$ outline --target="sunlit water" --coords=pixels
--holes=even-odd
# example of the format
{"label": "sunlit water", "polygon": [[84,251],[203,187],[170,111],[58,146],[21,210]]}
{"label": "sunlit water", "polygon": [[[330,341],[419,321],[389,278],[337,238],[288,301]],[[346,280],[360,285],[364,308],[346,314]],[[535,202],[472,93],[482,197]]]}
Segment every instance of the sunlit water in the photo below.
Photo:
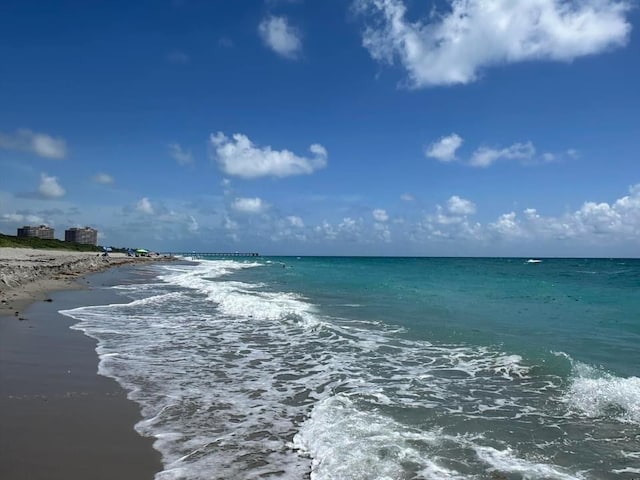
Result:
{"label": "sunlit water", "polygon": [[269,478],[302,479],[608,479],[640,478],[640,260],[547,260],[531,265],[524,259],[303,258],[204,260],[196,264],[157,265],[143,283],[115,286],[126,303],[78,308],[61,312],[78,320],[76,327],[99,341],[100,373],[115,378],[141,406],[144,419],[136,427],[141,434],[155,437],[155,446],[163,455],[164,469],[156,479],[246,479]]}

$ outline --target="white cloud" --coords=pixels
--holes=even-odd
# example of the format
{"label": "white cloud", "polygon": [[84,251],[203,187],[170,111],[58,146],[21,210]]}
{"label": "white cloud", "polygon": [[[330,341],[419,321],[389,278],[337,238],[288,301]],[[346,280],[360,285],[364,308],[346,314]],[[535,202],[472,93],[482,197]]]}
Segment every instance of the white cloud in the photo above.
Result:
{"label": "white cloud", "polygon": [[169,150],[169,154],[178,164],[182,166],[194,163],[193,162],[193,157],[190,151],[183,150],[181,146],[177,143],[173,143],[168,145]]}
{"label": "white cloud", "polygon": [[152,204],[148,198],[147,197],[143,197],[137,204],[136,206],[136,210],[141,213],[149,215],[151,215],[154,213],[154,209]]}
{"label": "white cloud", "polygon": [[[422,222],[417,225],[419,233],[425,234],[426,239],[465,242],[470,246],[482,246],[487,249],[497,241],[515,245],[523,244],[523,248],[542,248],[561,249],[569,245],[573,248],[587,248],[595,245],[611,249],[619,245],[634,245],[640,237],[640,183],[629,189],[629,194],[610,203],[606,202],[585,201],[578,209],[560,216],[544,216],[534,208],[525,208],[520,216],[513,211],[499,215],[495,221],[483,223],[468,221],[467,215],[475,212],[475,205],[454,195],[448,200],[446,209],[438,206],[434,214],[426,215]],[[414,240],[423,241],[418,233]],[[615,255],[615,250],[611,250],[611,255]]]}
{"label": "white cloud", "polygon": [[223,221],[223,226],[225,230],[230,231],[235,231],[239,229],[239,225],[236,221],[232,219],[227,215],[225,215]]}
{"label": "white cloud", "polygon": [[199,224],[196,219],[192,216],[190,214],[189,219],[189,221],[187,227],[188,231],[192,233],[196,233],[198,232],[200,228]]}
{"label": "white cloud", "polygon": [[302,49],[301,34],[297,29],[289,25],[286,17],[271,16],[262,20],[258,28],[259,33],[263,41],[267,46],[280,55],[287,58],[293,59],[298,57]]}
{"label": "white cloud", "polygon": [[449,212],[454,215],[462,215],[460,216],[473,215],[476,211],[476,205],[472,202],[468,200],[462,198],[456,195],[450,197],[447,203],[447,208]]}
{"label": "white cloud", "polygon": [[3,223],[9,223],[29,225],[37,225],[44,224],[44,219],[40,216],[29,214],[11,213],[7,213],[0,216]]}
{"label": "white cloud", "polygon": [[564,152],[556,153],[546,152],[540,155],[536,154],[536,149],[531,141],[515,143],[505,148],[478,147],[473,153],[470,159],[461,159],[456,157],[457,151],[462,144],[464,140],[458,135],[454,133],[441,138],[430,145],[424,152],[427,157],[434,158],[442,162],[447,162],[460,161],[468,165],[476,167],[488,167],[500,160],[518,160],[522,163],[533,164],[539,164],[560,161],[570,158],[574,159],[578,157],[575,149],[569,149]]}
{"label": "white cloud", "polygon": [[266,176],[284,177],[303,174],[311,174],[316,170],[326,166],[328,154],[326,150],[322,145],[314,144],[309,147],[313,157],[301,157],[287,150],[272,150],[271,146],[261,147],[255,146],[248,137],[242,134],[234,134],[231,140],[221,132],[210,135],[210,141],[216,158],[225,174],[247,178],[256,178]]}
{"label": "white cloud", "polygon": [[456,152],[463,143],[463,139],[455,133],[451,134],[451,135],[442,137],[437,141],[431,144],[427,149],[425,153],[426,157],[434,158],[442,162],[450,162],[456,159]]}
{"label": "white cloud", "polygon": [[428,19],[413,21],[407,19],[407,9],[403,0],[355,0],[362,13],[371,13],[378,24],[366,28],[363,35],[363,45],[374,59],[391,63],[397,58],[406,70],[413,87],[470,83],[478,78],[479,71],[490,66],[537,60],[570,61],[583,56],[600,53],[627,44],[632,26],[624,16],[631,8],[630,2],[622,0],[499,0],[449,0],[450,8],[445,12],[432,12]]}
{"label": "white cloud", "polygon": [[57,198],[64,196],[66,192],[60,185],[58,181],[57,177],[49,176],[45,173],[41,173],[41,180],[38,191],[43,197],[52,199]]}
{"label": "white cloud", "polygon": [[616,200],[612,203],[587,201],[577,210],[558,217],[540,215],[535,208],[525,208],[523,221],[518,222],[513,212],[502,216],[497,222],[491,225],[492,229],[507,237],[519,237],[526,236],[532,239],[541,240],[562,240],[573,239],[588,243],[610,243],[637,239],[640,234],[640,184],[629,188],[629,194]]}
{"label": "white cloud", "polygon": [[487,167],[491,165],[495,162],[502,159],[509,160],[532,160],[535,155],[535,148],[531,142],[527,142],[525,143],[517,143],[502,149],[496,149],[485,147],[480,147],[474,152],[470,161],[470,165],[480,167]]}
{"label": "white cloud", "polygon": [[0,132],[0,148],[25,151],[33,153],[39,156],[47,158],[60,159],[64,158],[67,154],[66,141],[61,138],[55,138],[46,134],[33,132],[27,129],[20,129],[14,134],[5,134]]}
{"label": "white cloud", "polygon": [[[428,238],[438,240],[455,240],[472,241],[476,242],[481,240],[483,236],[483,231],[482,226],[478,223],[470,223],[466,216],[458,213],[453,213],[446,211],[438,204],[435,214],[426,216],[422,222],[418,225],[426,234]],[[459,199],[462,202],[452,201],[449,199],[449,206],[453,205],[455,211],[457,206],[459,211],[463,206],[466,211],[470,211],[471,206],[466,204],[467,200]]]}
{"label": "white cloud", "polygon": [[376,222],[386,222],[390,219],[385,209],[376,209],[372,211],[373,218],[374,218]]}
{"label": "white cloud", "polygon": [[259,213],[267,208],[267,206],[261,199],[256,197],[257,198],[239,198],[235,199],[232,205],[233,209],[240,212],[253,214],[255,213]]}
{"label": "white cloud", "polygon": [[286,218],[291,226],[299,228],[303,228],[304,227],[304,223],[302,219],[298,216],[287,216]]}
{"label": "white cloud", "polygon": [[97,183],[104,184],[106,185],[114,183],[114,177],[106,173],[98,173],[97,175],[93,177],[93,180]]}
{"label": "white cloud", "polygon": [[488,225],[489,230],[495,232],[504,237],[511,238],[520,237],[526,234],[517,219],[515,211],[509,213],[503,214],[494,222]]}
{"label": "white cloud", "polygon": [[391,243],[391,232],[388,224],[378,223],[374,223],[374,230],[379,240],[385,243]]}

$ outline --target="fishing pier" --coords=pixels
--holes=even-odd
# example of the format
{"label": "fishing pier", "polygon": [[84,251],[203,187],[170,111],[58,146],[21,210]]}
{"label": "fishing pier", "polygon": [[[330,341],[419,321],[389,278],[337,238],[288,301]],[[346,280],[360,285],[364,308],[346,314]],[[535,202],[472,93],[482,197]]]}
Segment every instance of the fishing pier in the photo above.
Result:
{"label": "fishing pier", "polygon": [[260,257],[259,253],[255,252],[186,252],[184,253],[173,253],[172,255],[178,256],[189,257],[193,259],[198,259],[216,257]]}

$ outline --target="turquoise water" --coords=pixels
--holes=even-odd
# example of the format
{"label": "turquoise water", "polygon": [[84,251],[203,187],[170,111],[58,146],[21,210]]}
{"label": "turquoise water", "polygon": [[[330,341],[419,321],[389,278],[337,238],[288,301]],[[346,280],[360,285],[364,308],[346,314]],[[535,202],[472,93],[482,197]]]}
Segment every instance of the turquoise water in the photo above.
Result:
{"label": "turquoise water", "polygon": [[[372,319],[409,328],[410,336],[435,341],[457,341],[480,345],[493,344],[529,355],[547,357],[550,351],[564,351],[574,359],[598,365],[622,375],[639,374],[640,368],[640,259],[546,259],[538,264],[526,264],[527,259],[497,258],[294,258],[270,258],[289,267],[283,272],[266,269],[241,272],[278,289],[291,289],[317,301],[332,315]],[[339,306],[355,304],[360,305],[356,308]]]}
{"label": "turquoise water", "polygon": [[79,320],[76,327],[98,339],[101,372],[117,379],[141,406],[145,419],[136,427],[141,434],[154,436],[166,467],[156,478],[427,479],[565,479],[636,478],[640,476],[640,294],[640,261],[615,259],[544,259],[539,263],[526,263],[527,259],[274,257],[254,259],[205,259],[192,264],[157,266],[136,281],[114,287],[123,294],[124,304],[88,307],[62,312]]}

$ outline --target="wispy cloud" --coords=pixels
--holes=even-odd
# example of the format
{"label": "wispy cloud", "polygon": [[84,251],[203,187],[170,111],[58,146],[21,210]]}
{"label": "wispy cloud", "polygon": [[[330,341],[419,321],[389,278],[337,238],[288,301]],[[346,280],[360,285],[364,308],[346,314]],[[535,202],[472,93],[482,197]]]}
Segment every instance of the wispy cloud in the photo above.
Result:
{"label": "wispy cloud", "polygon": [[93,177],[93,181],[97,183],[106,185],[113,184],[114,182],[114,177],[106,173],[98,173]]}
{"label": "wispy cloud", "polygon": [[56,138],[46,134],[41,133],[37,133],[27,129],[21,129],[13,134],[8,134],[0,132],[0,148],[30,152],[42,157],[56,159],[63,159],[67,154],[66,141],[60,137]]}
{"label": "wispy cloud", "polygon": [[504,64],[539,60],[568,61],[588,55],[600,53],[628,43],[631,26],[625,15],[631,10],[631,3],[623,0],[530,0],[524,1],[502,0],[449,0],[450,11],[433,13],[423,20],[410,21],[407,17],[407,8],[403,0],[357,0],[356,5],[360,11],[373,21],[373,25],[366,28],[363,35],[363,44],[374,59],[391,63],[397,58],[408,73],[411,86],[418,88],[439,85],[464,84],[475,81],[483,68]]}
{"label": "wispy cloud", "polygon": [[276,53],[286,58],[293,59],[297,58],[300,54],[302,50],[302,44],[301,35],[298,29],[289,25],[287,18],[283,16],[269,16],[261,21],[258,28],[258,31],[264,43]]}
{"label": "wispy cloud", "polygon": [[499,160],[532,160],[536,153],[535,148],[531,142],[524,143],[517,143],[505,148],[500,149],[485,147],[481,147],[474,152],[470,161],[470,165],[478,167],[487,167]]}
{"label": "wispy cloud", "polygon": [[260,147],[254,145],[248,137],[242,134],[234,134],[230,139],[221,132],[209,136],[213,154],[225,174],[247,178],[255,178],[267,176],[282,177],[305,174],[310,174],[317,170],[326,166],[328,154],[325,148],[319,144],[314,144],[309,147],[312,157],[305,157],[299,156],[288,150],[273,150],[270,146]]}
{"label": "wispy cloud", "polygon": [[174,64],[178,65],[182,64],[186,64],[190,62],[190,56],[186,53],[182,51],[177,49],[173,49],[167,53],[166,58],[168,62]]}
{"label": "wispy cloud", "polygon": [[231,48],[235,45],[232,39],[228,37],[222,37],[218,39],[218,46],[225,48]]}
{"label": "wispy cloud", "polygon": [[0,219],[3,223],[20,224],[32,225],[37,224],[43,224],[44,222],[43,217],[36,215],[32,214],[10,213],[5,213],[0,216]]}
{"label": "wispy cloud", "polygon": [[183,166],[188,165],[193,163],[193,157],[191,152],[185,150],[177,143],[168,144],[169,154],[179,165]]}

